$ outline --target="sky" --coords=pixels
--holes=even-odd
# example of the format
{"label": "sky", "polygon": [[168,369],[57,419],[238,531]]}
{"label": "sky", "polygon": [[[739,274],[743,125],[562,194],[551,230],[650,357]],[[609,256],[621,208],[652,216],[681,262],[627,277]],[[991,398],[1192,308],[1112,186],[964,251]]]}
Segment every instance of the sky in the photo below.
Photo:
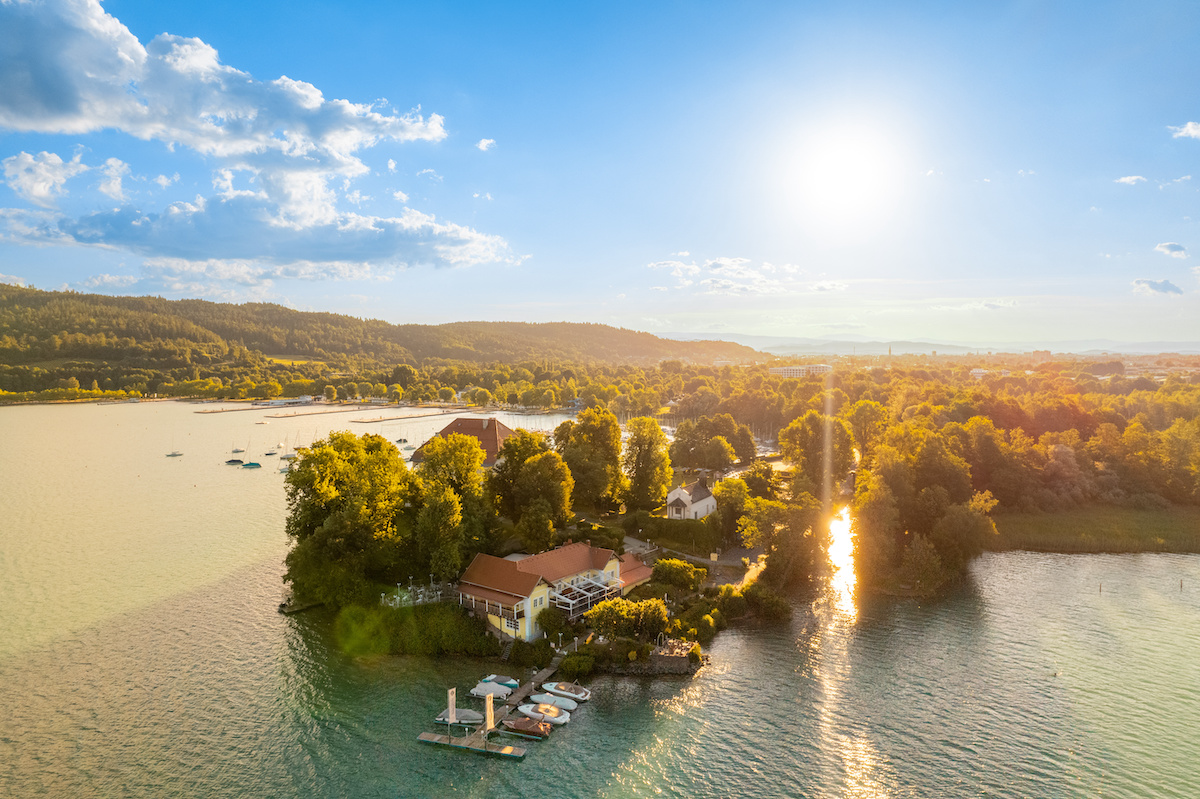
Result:
{"label": "sky", "polygon": [[1200,4],[1151,2],[537,3],[79,0],[0,0],[0,282],[94,293],[268,303],[408,323],[490,320],[596,322],[664,334],[946,341],[1200,341],[1200,82],[1196,78]]}

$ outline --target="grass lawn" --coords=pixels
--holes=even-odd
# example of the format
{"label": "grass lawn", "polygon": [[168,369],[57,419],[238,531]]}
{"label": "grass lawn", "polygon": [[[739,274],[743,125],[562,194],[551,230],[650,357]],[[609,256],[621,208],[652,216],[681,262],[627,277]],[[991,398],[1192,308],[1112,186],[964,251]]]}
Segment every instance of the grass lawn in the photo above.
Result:
{"label": "grass lawn", "polygon": [[1174,507],[1164,510],[1140,510],[1102,506],[1094,506],[1068,511],[1038,514],[1011,513],[997,514],[994,518],[999,535],[987,548],[998,551],[1019,549],[1052,552],[1200,552],[1200,507]]}
{"label": "grass lawn", "polygon": [[280,356],[264,355],[270,362],[285,365],[314,365],[321,368],[328,368],[326,363],[323,361],[291,356]]}

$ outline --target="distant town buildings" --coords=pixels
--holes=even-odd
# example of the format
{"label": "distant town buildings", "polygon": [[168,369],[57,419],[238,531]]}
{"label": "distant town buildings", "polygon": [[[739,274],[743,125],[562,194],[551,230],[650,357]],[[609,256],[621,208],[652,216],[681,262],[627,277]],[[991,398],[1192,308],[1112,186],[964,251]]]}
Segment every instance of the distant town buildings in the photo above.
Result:
{"label": "distant town buildings", "polygon": [[778,375],[787,378],[804,378],[828,373],[832,371],[832,366],[825,364],[805,364],[807,365],[776,367],[769,368],[769,373],[773,375]]}

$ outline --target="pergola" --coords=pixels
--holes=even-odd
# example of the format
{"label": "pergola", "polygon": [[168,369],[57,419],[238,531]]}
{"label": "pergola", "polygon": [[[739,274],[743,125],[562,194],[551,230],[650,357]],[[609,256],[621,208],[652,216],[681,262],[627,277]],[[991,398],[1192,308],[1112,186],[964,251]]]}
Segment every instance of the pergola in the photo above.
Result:
{"label": "pergola", "polygon": [[588,577],[579,577],[572,583],[566,583],[551,588],[551,597],[554,605],[566,612],[571,622],[600,602],[620,596],[623,583],[619,578],[607,583]]}

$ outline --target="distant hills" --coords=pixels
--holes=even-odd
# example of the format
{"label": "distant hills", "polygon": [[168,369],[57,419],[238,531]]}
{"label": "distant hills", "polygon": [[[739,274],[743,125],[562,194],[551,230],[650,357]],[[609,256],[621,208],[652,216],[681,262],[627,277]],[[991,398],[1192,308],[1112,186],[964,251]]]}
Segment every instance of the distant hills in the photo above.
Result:
{"label": "distant hills", "polygon": [[590,323],[459,322],[441,325],[397,324],[330,313],[306,312],[266,303],[229,304],[197,300],[168,300],[156,297],[125,297],[50,291],[0,284],[0,363],[15,364],[68,358],[117,359],[133,346],[143,350],[155,342],[206,351],[239,347],[272,356],[338,362],[348,359],[385,364],[447,360],[490,362],[553,361],[623,363],[653,363],[669,358],[709,364],[714,361],[753,362],[764,357],[750,347],[735,342],[664,339],[648,333]]}
{"label": "distant hills", "polygon": [[[1105,354],[1152,354],[1165,353],[1200,354],[1200,341],[1160,341],[1138,342],[1092,339],[1060,341],[957,343],[932,340],[906,340],[882,341],[849,335],[834,339],[728,334],[717,334],[718,338],[742,344],[776,356],[845,355],[928,354],[935,351],[942,356],[985,352],[1002,353],[1022,353],[1045,350],[1058,354],[1066,353],[1089,356]],[[673,333],[664,335],[686,341],[712,336],[715,334]]]}

